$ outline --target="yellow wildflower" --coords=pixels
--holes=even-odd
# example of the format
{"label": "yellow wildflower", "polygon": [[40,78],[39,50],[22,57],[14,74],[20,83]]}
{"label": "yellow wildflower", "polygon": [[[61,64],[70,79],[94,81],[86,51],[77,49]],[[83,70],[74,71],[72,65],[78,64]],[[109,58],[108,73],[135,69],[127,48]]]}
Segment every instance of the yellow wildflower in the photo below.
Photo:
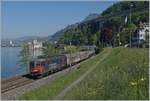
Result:
{"label": "yellow wildflower", "polygon": [[146,80],[145,76],[144,78],[139,79],[142,81]]}
{"label": "yellow wildflower", "polygon": [[133,86],[137,85],[137,83],[135,82],[131,82],[132,87]]}

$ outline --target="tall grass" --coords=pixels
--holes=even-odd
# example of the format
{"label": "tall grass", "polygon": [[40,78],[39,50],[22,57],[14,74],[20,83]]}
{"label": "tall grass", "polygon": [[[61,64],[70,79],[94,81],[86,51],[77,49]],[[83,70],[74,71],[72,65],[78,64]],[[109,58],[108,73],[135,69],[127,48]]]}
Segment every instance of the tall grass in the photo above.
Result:
{"label": "tall grass", "polygon": [[148,49],[136,49],[120,48],[116,48],[115,50],[114,48],[110,56],[97,66],[97,68],[81,82],[69,92],[68,93],[63,99],[78,99],[83,100],[87,99],[112,100],[135,100],[139,99],[142,100],[149,99],[149,77],[148,58]]}

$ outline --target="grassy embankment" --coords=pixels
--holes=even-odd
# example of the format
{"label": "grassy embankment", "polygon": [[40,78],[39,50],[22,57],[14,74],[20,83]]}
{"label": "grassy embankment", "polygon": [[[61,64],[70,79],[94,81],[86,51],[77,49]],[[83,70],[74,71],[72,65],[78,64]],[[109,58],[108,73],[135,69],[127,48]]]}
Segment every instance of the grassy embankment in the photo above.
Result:
{"label": "grassy embankment", "polygon": [[68,93],[63,99],[101,99],[118,100],[116,99],[122,100],[120,99],[126,100],[131,99],[129,100],[138,99],[143,99],[141,100],[149,99],[148,94],[149,96],[148,90],[149,92],[149,77],[148,58],[148,49],[135,49],[121,48],[117,48],[112,50],[112,52],[108,59],[98,65],[96,69],[81,82],[78,84],[70,91]]}
{"label": "grassy embankment", "polygon": [[148,49],[136,49],[120,48],[116,48],[114,49],[106,49],[101,53],[94,58],[89,60],[85,63],[81,65],[81,68],[74,71],[72,71],[57,79],[45,86],[24,95],[19,98],[22,99],[51,99],[61,92],[61,91],[75,80],[81,76],[84,72],[98,61],[102,57],[106,54],[111,51],[111,53],[108,57],[108,58],[103,61],[97,66],[95,70],[90,73],[85,79],[78,84],[70,91],[67,94],[63,99],[108,99],[112,100],[119,99],[148,99],[148,91],[149,89],[148,84],[149,80],[148,61]]}
{"label": "grassy embankment", "polygon": [[29,99],[34,100],[39,99],[40,101],[40,99],[44,100],[45,99],[53,99],[58,94],[65,88],[75,80],[79,78],[82,74],[86,72],[88,68],[89,68],[99,61],[101,58],[102,57],[107,54],[112,50],[110,49],[103,49],[105,50],[98,55],[93,58],[90,59],[86,62],[80,65],[80,68],[73,71],[71,71],[62,76],[57,79],[52,81],[48,84],[45,86],[41,87],[38,89],[36,89],[30,92],[25,94],[18,98],[21,99],[25,99],[23,100],[27,99],[25,100]]}

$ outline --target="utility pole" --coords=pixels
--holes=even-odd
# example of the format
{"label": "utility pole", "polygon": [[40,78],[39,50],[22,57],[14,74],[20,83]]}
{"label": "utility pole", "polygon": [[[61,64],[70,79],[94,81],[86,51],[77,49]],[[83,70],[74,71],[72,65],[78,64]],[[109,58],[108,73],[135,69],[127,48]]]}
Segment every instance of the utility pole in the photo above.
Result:
{"label": "utility pole", "polygon": [[35,58],[35,51],[34,40],[33,40],[31,45],[32,45],[33,50],[32,51],[33,53],[32,58]]}
{"label": "utility pole", "polygon": [[120,26],[119,28],[119,47],[120,45]]}
{"label": "utility pole", "polygon": [[[131,7],[134,5],[130,4],[130,26],[131,24]],[[131,41],[132,41],[131,38],[131,27],[130,29],[130,49],[131,47],[132,42]]]}
{"label": "utility pole", "polygon": [[70,42],[70,57],[71,61],[70,66],[71,68],[72,59],[71,52],[72,54],[71,49],[71,40]]}
{"label": "utility pole", "polygon": [[55,46],[54,44],[55,51],[54,49],[55,52],[55,56],[57,53],[57,41],[54,41]]}
{"label": "utility pole", "polygon": [[131,47],[131,29],[130,31],[130,49]]}

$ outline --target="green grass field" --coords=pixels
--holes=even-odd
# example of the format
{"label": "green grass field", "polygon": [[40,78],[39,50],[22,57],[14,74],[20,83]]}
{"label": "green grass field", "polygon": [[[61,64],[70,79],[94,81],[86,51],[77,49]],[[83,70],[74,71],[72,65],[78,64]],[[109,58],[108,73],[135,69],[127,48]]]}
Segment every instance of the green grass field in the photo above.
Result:
{"label": "green grass field", "polygon": [[149,91],[149,78],[148,57],[148,49],[140,49],[118,48],[110,49],[112,48],[107,48],[102,52],[95,57],[80,65],[80,68],[74,71],[70,71],[70,72],[49,83],[48,85],[41,87],[40,88],[25,94],[19,98],[25,100],[29,99],[36,100],[34,99],[42,100],[47,99],[52,99],[59,94],[62,90],[68,86],[75,80],[79,78],[82,74],[86,72],[86,70],[96,63],[105,55],[109,53],[111,54],[104,60],[105,61],[100,62],[96,68],[82,81],[78,84],[71,90],[67,93],[67,94],[63,99],[88,100],[95,100],[95,99],[99,100],[103,100],[107,99],[112,100],[122,100],[120,99],[126,100],[131,99],[129,100],[138,99],[147,99],[148,101],[149,96],[147,95],[149,95],[148,91]]}
{"label": "green grass field", "polygon": [[137,49],[119,48],[115,48],[117,49],[113,49],[111,55],[104,62],[99,64],[96,69],[81,82],[69,92],[68,93],[63,99],[80,99],[85,100],[89,99],[106,100],[133,100],[140,99],[142,100],[149,99],[149,92],[148,94],[149,88],[149,78],[148,59],[148,49]]}

